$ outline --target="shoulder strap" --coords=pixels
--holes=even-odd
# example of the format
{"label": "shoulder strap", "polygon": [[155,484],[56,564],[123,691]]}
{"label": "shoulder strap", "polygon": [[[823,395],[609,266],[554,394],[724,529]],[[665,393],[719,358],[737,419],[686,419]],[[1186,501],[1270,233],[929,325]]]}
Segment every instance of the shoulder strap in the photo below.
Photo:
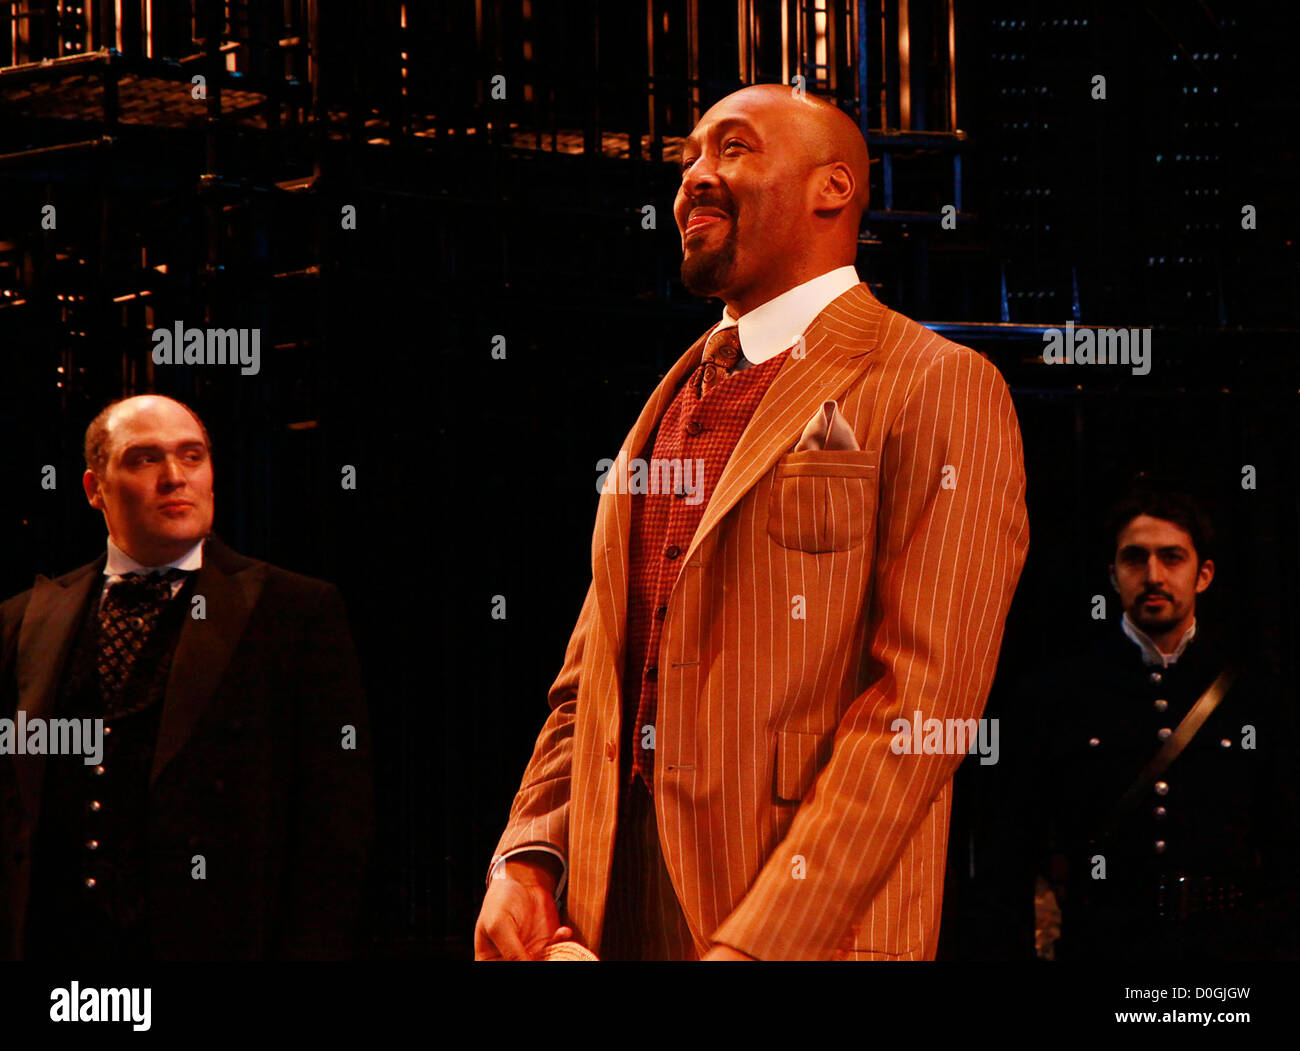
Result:
{"label": "shoulder strap", "polygon": [[1190,742],[1233,684],[1238,673],[1231,664],[1225,666],[1183,719],[1161,748],[1126,791],[1113,811],[1101,834],[1101,839],[1107,839],[1114,833],[1123,819],[1147,792],[1153,783],[1164,773]]}

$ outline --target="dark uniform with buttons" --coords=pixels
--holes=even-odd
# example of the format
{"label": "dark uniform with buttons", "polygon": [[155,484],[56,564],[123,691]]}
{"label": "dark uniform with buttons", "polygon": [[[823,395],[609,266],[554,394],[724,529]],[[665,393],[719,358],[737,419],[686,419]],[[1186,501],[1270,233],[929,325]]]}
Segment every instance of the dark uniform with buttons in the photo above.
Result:
{"label": "dark uniform with buttons", "polygon": [[[1295,865],[1295,805],[1286,756],[1292,747],[1279,694],[1239,661],[1236,681],[1184,751],[1115,823],[1114,816],[1121,798],[1223,668],[1228,657],[1200,623],[1179,659],[1167,668],[1144,663],[1142,651],[1117,626],[1096,650],[1037,687],[1036,705],[1041,717],[1040,829],[1047,834],[1039,869],[1053,883],[1061,910],[1061,934],[1056,946],[1056,959],[1294,958],[1296,951],[1293,906],[1286,900]],[[1105,879],[1095,878],[1097,856],[1104,858]]]}

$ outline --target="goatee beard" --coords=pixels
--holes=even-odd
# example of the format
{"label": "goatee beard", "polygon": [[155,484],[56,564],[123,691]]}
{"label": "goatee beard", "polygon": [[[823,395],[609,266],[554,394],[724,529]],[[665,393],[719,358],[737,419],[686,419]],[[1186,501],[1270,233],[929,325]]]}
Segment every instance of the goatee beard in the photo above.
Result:
{"label": "goatee beard", "polygon": [[1175,610],[1163,616],[1147,616],[1141,613],[1140,609],[1135,609],[1131,616],[1134,623],[1146,633],[1166,631],[1176,625],[1180,619]]}
{"label": "goatee beard", "polygon": [[681,279],[685,288],[693,294],[702,297],[712,296],[724,288],[734,264],[737,244],[736,224],[733,216],[731,227],[722,245],[712,251],[698,250],[682,259]]}

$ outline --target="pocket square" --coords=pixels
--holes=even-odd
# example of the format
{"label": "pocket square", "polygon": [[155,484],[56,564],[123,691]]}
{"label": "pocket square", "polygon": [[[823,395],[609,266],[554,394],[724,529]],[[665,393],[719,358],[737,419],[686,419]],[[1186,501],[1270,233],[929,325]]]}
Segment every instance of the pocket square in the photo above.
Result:
{"label": "pocket square", "polygon": [[835,400],[827,400],[805,427],[794,451],[832,451],[859,450],[859,446],[847,421],[839,411]]}

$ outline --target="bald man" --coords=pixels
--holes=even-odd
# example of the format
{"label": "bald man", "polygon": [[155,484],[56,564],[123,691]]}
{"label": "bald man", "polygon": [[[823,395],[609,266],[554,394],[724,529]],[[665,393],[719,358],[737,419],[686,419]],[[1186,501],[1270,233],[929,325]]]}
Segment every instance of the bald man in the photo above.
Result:
{"label": "bald man", "polygon": [[1005,618],[1028,547],[1021,440],[1007,386],[993,365],[878,303],[854,270],[860,221],[868,203],[868,148],[853,121],[827,102],[770,84],[737,91],[711,108],[684,142],[674,213],[682,238],[682,281],[694,294],[723,300],[723,317],[679,359],[650,398],[605,476],[593,540],[593,574],[542,728],[492,863],[475,937],[477,959],[538,958],[552,942],[579,941],[605,960],[932,960],[937,949],[953,771],[991,733],[979,723],[994,672]]}
{"label": "bald man", "polygon": [[84,492],[107,526],[106,551],[94,562],[57,579],[37,578],[34,587],[0,606],[0,958],[57,961],[318,959],[351,954],[371,827],[372,788],[366,708],[343,605],[334,586],[243,557],[213,535],[214,479],[208,431],[193,410],[172,399],[150,395],[115,401],[86,430]]}

